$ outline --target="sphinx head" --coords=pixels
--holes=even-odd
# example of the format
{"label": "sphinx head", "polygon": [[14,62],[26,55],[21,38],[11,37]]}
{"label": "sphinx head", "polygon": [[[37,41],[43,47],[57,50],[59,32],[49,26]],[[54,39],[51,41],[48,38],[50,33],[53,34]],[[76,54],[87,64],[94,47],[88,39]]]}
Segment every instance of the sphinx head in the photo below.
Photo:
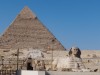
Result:
{"label": "sphinx head", "polygon": [[77,47],[72,47],[69,52],[69,56],[74,56],[80,58],[81,54],[81,52],[79,48]]}

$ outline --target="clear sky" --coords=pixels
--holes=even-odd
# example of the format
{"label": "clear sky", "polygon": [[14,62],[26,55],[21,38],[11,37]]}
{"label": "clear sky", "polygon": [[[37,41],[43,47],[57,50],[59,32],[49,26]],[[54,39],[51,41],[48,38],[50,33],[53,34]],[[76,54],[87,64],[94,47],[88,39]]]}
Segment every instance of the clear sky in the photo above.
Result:
{"label": "clear sky", "polygon": [[24,6],[28,6],[37,16],[40,20],[55,36],[64,46],[67,50],[68,49],[73,46],[77,46],[81,49],[87,49],[96,50],[94,49],[100,50],[100,0],[0,0],[0,35],[2,35],[2,34],[6,29],[12,22],[18,14],[24,7]]}

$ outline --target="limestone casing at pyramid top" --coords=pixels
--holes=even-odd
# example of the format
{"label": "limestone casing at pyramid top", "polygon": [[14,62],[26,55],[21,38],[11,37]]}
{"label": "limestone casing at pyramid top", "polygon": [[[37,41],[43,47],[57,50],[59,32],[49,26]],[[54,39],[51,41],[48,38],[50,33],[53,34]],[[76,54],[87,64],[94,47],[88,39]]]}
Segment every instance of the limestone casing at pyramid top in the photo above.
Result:
{"label": "limestone casing at pyramid top", "polygon": [[34,18],[32,19],[36,18],[36,15],[26,6],[25,6],[22,11],[21,11],[19,15],[23,18],[26,18],[24,19],[29,18]]}

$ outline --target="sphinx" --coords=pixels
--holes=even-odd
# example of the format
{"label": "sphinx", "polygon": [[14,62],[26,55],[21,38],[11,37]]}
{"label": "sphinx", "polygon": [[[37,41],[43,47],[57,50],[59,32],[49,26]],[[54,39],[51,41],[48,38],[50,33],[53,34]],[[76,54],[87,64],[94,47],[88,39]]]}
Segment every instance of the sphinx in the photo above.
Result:
{"label": "sphinx", "polygon": [[65,71],[75,71],[73,72],[79,71],[83,71],[81,72],[86,71],[91,71],[87,69],[86,69],[82,61],[81,56],[81,50],[77,47],[72,47],[69,52],[69,56],[65,58],[60,58],[54,59],[53,63],[52,61],[52,67],[53,65],[52,69],[54,70]]}

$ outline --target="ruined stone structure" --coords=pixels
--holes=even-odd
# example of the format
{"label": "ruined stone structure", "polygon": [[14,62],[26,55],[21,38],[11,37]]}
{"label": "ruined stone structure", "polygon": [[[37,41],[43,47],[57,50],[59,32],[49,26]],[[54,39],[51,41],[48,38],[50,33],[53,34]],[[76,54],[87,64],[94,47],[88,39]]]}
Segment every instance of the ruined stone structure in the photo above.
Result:
{"label": "ruined stone structure", "polygon": [[38,49],[49,50],[47,49],[52,50],[65,50],[65,49],[62,45],[49,30],[40,22],[36,15],[33,14],[31,10],[27,7],[25,7],[16,18],[5,32],[0,38],[0,49],[16,49],[21,48],[19,49],[29,48]]}

